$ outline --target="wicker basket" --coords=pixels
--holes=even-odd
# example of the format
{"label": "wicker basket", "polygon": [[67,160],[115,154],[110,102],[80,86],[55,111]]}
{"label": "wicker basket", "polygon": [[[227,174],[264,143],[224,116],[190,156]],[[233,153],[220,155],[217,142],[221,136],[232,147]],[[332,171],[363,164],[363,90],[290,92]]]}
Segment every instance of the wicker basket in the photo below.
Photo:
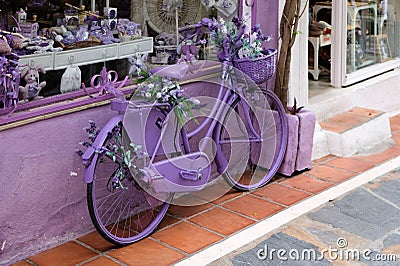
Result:
{"label": "wicker basket", "polygon": [[272,78],[275,73],[276,69],[276,62],[277,50],[273,49],[269,49],[269,54],[262,57],[254,58],[245,58],[234,60],[234,66],[247,75],[256,83],[259,84],[263,83]]}
{"label": "wicker basket", "polygon": [[68,50],[84,48],[96,46],[101,45],[101,42],[94,36],[89,36],[89,38],[88,40],[78,41],[74,43],[67,45],[62,44],[64,43],[58,42],[58,43],[63,49],[64,50]]}

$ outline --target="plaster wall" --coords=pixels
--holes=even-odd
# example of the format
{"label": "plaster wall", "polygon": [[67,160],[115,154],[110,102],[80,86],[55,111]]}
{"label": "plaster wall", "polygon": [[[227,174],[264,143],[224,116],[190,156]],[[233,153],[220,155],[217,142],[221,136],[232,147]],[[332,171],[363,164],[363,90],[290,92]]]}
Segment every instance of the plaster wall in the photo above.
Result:
{"label": "plaster wall", "polygon": [[[107,105],[53,118],[7,130],[0,132],[1,141],[0,146],[1,153],[0,168],[0,247],[4,243],[4,249],[0,251],[0,265],[7,265],[68,241],[94,230],[87,208],[86,197],[86,186],[83,181],[83,167],[80,156],[75,153],[76,149],[85,149],[78,143],[87,139],[87,134],[83,129],[89,126],[89,120],[94,120],[100,129],[115,113]],[[185,90],[190,96],[202,95],[216,97],[219,89],[219,84],[211,82],[206,84],[198,82],[193,83]],[[192,139],[194,145],[198,145],[200,138]]]}
{"label": "plaster wall", "polygon": [[88,120],[93,119],[101,127],[114,113],[105,106],[53,118],[7,130],[0,132],[1,139],[0,146],[1,153],[0,168],[0,246],[4,245],[4,249],[0,251],[0,265],[6,265],[65,242],[93,229],[87,209],[86,202],[86,186],[83,182],[83,167],[79,156],[74,153],[76,149],[81,148],[78,142],[87,139],[87,133],[82,129],[89,125]]}

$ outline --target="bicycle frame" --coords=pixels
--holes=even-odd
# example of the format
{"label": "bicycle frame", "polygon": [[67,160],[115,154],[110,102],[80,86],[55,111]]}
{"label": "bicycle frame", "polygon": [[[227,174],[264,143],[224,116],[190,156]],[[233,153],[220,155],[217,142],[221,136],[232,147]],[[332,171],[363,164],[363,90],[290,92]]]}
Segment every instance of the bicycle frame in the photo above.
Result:
{"label": "bicycle frame", "polygon": [[[83,142],[87,149],[82,158],[85,165],[84,180],[87,184],[87,197],[90,217],[98,232],[107,240],[116,244],[129,244],[140,240],[152,233],[166,214],[168,207],[172,202],[175,193],[184,193],[180,203],[177,196],[173,204],[188,206],[186,193],[203,190],[207,184],[217,187],[218,194],[226,192],[231,188],[241,191],[250,191],[266,184],[275,174],[283,158],[287,140],[286,115],[283,107],[272,91],[261,91],[249,77],[233,69],[226,44],[222,53],[218,51],[218,57],[222,62],[222,76],[216,81],[208,75],[196,80],[204,71],[186,77],[188,85],[181,84],[188,94],[194,88],[192,102],[187,102],[182,90],[174,81],[164,79],[182,79],[188,70],[188,64],[181,64],[153,69],[159,75],[140,85],[133,95],[138,97],[128,101],[123,97],[111,101],[111,109],[119,113],[109,120],[91,144],[97,130],[93,122],[87,130],[90,142]],[[189,27],[199,34],[207,21]],[[210,84],[206,89],[215,89],[211,95],[200,93],[205,84]],[[207,108],[197,113],[196,98]],[[211,174],[212,169],[217,176],[222,175],[226,183],[220,183],[220,178]],[[208,195],[210,201],[217,195]]]}
{"label": "bicycle frame", "polygon": [[[222,78],[218,94],[212,107],[210,113],[195,130],[188,132],[185,127],[180,128],[180,132],[184,154],[176,156],[182,152],[170,143],[177,143],[177,135],[174,129],[177,126],[171,117],[162,122],[163,126],[159,135],[148,136],[146,131],[147,127],[146,123],[148,118],[151,120],[150,124],[154,123],[155,118],[151,117],[151,109],[155,107],[152,105],[136,105],[133,103],[133,109],[129,109],[127,115],[129,123],[124,125],[131,142],[137,145],[145,145],[148,143],[156,143],[155,146],[147,147],[142,151],[144,157],[148,155],[149,160],[144,160],[144,168],[148,174],[146,177],[147,182],[153,179],[152,184],[158,192],[185,192],[201,190],[206,184],[210,176],[210,163],[215,159],[217,166],[217,170],[221,174],[226,170],[228,163],[224,156],[219,145],[218,134],[223,126],[221,122],[231,106],[235,101],[239,101],[244,112],[242,127],[252,138],[249,140],[247,135],[246,140],[235,140],[238,142],[242,141],[247,142],[260,142],[262,140],[253,127],[251,121],[250,112],[250,108],[243,98],[238,90],[233,90],[226,80]],[[208,125],[208,128],[204,136],[205,141],[200,144],[199,151],[191,152],[189,145],[189,139],[201,133]],[[206,148],[212,140],[217,144],[213,158],[209,158],[206,153]],[[167,159],[155,162],[155,157],[160,154],[167,155]],[[226,62],[223,66],[223,73],[226,73],[230,67]],[[128,124],[139,125],[134,127]],[[170,182],[159,181],[164,179]],[[156,182],[161,183],[157,187]],[[169,156],[174,153],[174,157]],[[158,128],[153,127],[155,131]]]}

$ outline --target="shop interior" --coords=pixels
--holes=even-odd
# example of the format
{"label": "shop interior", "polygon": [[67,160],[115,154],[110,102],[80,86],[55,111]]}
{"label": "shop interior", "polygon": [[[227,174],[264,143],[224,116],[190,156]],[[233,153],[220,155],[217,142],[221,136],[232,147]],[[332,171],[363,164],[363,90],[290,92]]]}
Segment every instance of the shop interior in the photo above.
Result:
{"label": "shop interior", "polygon": [[[345,72],[349,74],[357,71],[389,60],[392,56],[390,52],[387,30],[387,1],[352,0],[347,2],[347,22],[346,43],[346,68]],[[311,0],[309,11],[309,34],[308,38],[309,42],[309,65],[308,69],[309,75],[309,91],[311,97],[329,88],[331,77],[336,74],[331,72],[331,50],[333,49],[331,35],[333,30],[332,25],[332,1],[316,1]]]}
{"label": "shop interior", "polygon": [[[116,70],[121,81],[126,75],[131,75],[130,70],[137,60],[129,57],[128,50],[145,53],[153,47],[153,53],[149,55],[149,62],[156,64],[170,64],[176,62],[176,53],[177,43],[175,31],[177,18],[179,27],[198,20],[203,17],[216,16],[218,7],[207,8],[197,0],[178,1],[148,0],[144,6],[144,0],[0,0],[0,28],[3,35],[11,32],[17,41],[17,36],[24,36],[20,49],[11,49],[18,52],[20,63],[19,67],[39,62],[53,64],[44,67],[47,71],[38,69],[39,80],[46,81],[47,85],[40,89],[36,96],[45,97],[61,94],[66,91],[61,88],[63,76],[66,72],[67,65],[79,65],[81,80],[88,88],[93,75],[99,73],[105,65],[108,70]],[[43,57],[53,52],[80,51],[82,49],[95,48],[87,53],[88,58],[72,55]],[[141,44],[124,45],[141,38],[143,36],[152,37],[153,45],[148,45],[147,39]],[[105,47],[110,45],[110,49],[96,50],[97,47]],[[177,6],[169,6],[167,2],[176,2]],[[27,86],[25,81],[22,77],[20,85]],[[124,49],[125,53],[122,57],[120,49]],[[95,52],[98,53],[98,58],[93,58]],[[76,64],[80,60],[85,62]],[[116,43],[122,46],[115,47]],[[31,101],[33,97],[26,100]]]}

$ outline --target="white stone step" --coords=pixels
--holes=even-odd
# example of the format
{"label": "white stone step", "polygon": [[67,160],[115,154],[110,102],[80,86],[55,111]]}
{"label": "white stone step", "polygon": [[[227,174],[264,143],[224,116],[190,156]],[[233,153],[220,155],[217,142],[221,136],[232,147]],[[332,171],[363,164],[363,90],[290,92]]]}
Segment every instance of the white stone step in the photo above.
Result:
{"label": "white stone step", "polygon": [[[322,145],[325,140],[327,145],[328,153],[343,157],[358,154],[365,154],[378,151],[386,147],[392,142],[389,117],[385,112],[375,110],[361,107],[355,107],[347,111],[336,115],[320,122],[321,132],[325,134],[326,139],[322,140]],[[319,145],[316,141],[314,145]]]}

